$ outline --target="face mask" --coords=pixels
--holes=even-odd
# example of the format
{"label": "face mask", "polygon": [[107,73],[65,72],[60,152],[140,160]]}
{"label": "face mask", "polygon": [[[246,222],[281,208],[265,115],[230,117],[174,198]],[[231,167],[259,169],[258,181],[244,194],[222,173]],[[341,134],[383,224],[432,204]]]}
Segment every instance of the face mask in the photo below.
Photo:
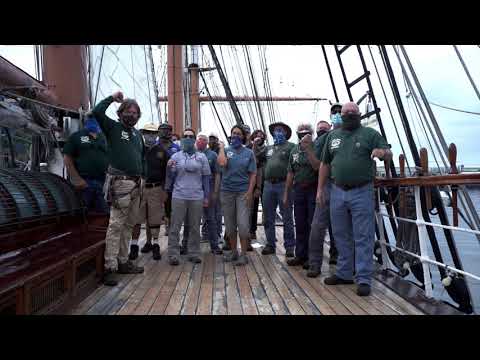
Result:
{"label": "face mask", "polygon": [[150,134],[145,134],[144,137],[144,141],[146,146],[148,147],[152,147],[156,142],[156,135]]}
{"label": "face mask", "polygon": [[331,121],[334,126],[338,126],[342,124],[342,117],[340,113],[336,113],[331,115]]}
{"label": "face mask", "polygon": [[211,142],[210,141],[208,145],[211,150],[215,151],[218,147],[218,143],[215,141]]}
{"label": "face mask", "polygon": [[347,116],[342,116],[343,123],[342,124],[342,128],[346,130],[354,130],[360,127],[361,124],[360,115],[345,115]]}
{"label": "face mask", "polygon": [[237,148],[241,147],[242,145],[242,140],[240,136],[236,135],[232,135],[230,140],[232,147]]}
{"label": "face mask", "polygon": [[121,120],[127,127],[133,127],[137,124],[138,120],[138,118],[137,117],[130,114],[124,114],[126,115],[122,115]]}
{"label": "face mask", "polygon": [[309,134],[312,135],[308,132],[300,132],[302,133],[297,133],[297,135],[300,141],[305,135]]}
{"label": "face mask", "polygon": [[193,154],[195,150],[194,147],[195,140],[191,138],[185,138],[181,140],[181,142],[182,150],[187,153],[189,154]]}
{"label": "face mask", "polygon": [[204,151],[206,149],[207,143],[205,140],[197,140],[196,145],[197,150],[202,151]]}
{"label": "face mask", "polygon": [[85,127],[90,133],[94,133],[96,134],[101,133],[101,130],[96,120],[91,118],[85,121]]}
{"label": "face mask", "polygon": [[323,130],[318,130],[316,133],[318,138],[319,137],[320,137],[328,132],[329,131]]}
{"label": "face mask", "polygon": [[160,130],[159,131],[159,136],[161,139],[170,140],[172,137],[171,132],[170,130],[166,130],[162,129]]}
{"label": "face mask", "polygon": [[286,136],[284,132],[282,131],[274,131],[274,144],[276,145],[280,145],[286,142]]}

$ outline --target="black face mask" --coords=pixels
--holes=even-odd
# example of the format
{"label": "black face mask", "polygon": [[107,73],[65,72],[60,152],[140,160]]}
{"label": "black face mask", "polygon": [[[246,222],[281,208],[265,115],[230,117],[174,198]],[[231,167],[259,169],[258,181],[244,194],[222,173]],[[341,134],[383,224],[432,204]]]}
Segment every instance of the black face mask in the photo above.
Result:
{"label": "black face mask", "polygon": [[320,137],[328,132],[329,131],[324,130],[320,130],[316,132],[318,138],[319,137]]}
{"label": "black face mask", "polygon": [[121,120],[125,126],[129,127],[133,127],[137,124],[138,120],[138,118],[129,114],[125,114],[127,115],[122,115]]}
{"label": "black face mask", "polygon": [[301,140],[304,136],[308,135],[312,135],[308,132],[304,132],[300,133],[297,133],[298,139]]}
{"label": "black face mask", "polygon": [[342,116],[342,128],[346,130],[354,130],[360,127],[361,125],[360,115],[344,115],[346,116]]}

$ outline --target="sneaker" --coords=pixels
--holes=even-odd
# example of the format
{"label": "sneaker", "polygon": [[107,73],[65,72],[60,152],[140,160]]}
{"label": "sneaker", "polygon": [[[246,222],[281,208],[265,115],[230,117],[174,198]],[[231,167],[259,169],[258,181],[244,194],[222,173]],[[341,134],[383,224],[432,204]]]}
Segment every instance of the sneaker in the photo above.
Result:
{"label": "sneaker", "polygon": [[334,275],[324,279],[324,283],[327,285],[331,285],[348,284],[352,284],[354,283],[353,280],[347,280],[340,278],[335,275]]}
{"label": "sneaker", "polygon": [[321,270],[319,266],[315,266],[314,265],[310,266],[307,273],[307,277],[314,278],[318,277],[321,273]]}
{"label": "sneaker", "polygon": [[248,257],[244,254],[243,254],[238,257],[238,258],[234,263],[235,266],[242,266],[248,264]]}
{"label": "sneaker", "polygon": [[217,255],[221,255],[223,254],[223,250],[217,247],[217,248],[212,249],[211,252],[213,254]]}
{"label": "sneaker", "polygon": [[268,244],[267,244],[262,251],[262,255],[267,255],[274,254],[276,253],[276,249],[272,246]]}
{"label": "sneaker", "polygon": [[227,262],[233,262],[238,260],[239,256],[237,251],[232,251],[224,255],[224,261]]}
{"label": "sneaker", "polygon": [[173,256],[169,258],[169,263],[171,266],[175,266],[179,265],[179,261],[177,257]]}
{"label": "sneaker", "polygon": [[139,250],[139,246],[137,245],[133,245],[133,243],[130,247],[129,260],[136,260],[138,257]]}
{"label": "sneaker", "polygon": [[256,240],[256,233],[254,232],[250,234],[250,239],[255,240]]}
{"label": "sneaker", "polygon": [[148,252],[152,251],[153,247],[152,243],[148,241],[147,241],[143,247],[142,246],[141,252],[144,253],[150,253]]}
{"label": "sneaker", "polygon": [[193,263],[198,264],[202,262],[202,260],[197,256],[192,256],[188,258],[188,262],[189,261]]}
{"label": "sneaker", "polygon": [[159,244],[155,244],[152,247],[152,251],[154,261],[155,260],[161,260],[160,248]]}
{"label": "sneaker", "polygon": [[286,261],[287,265],[292,266],[297,266],[304,265],[307,261],[308,260],[297,257],[293,257],[295,258],[289,259]]}
{"label": "sneaker", "polygon": [[133,262],[129,261],[125,262],[127,263],[119,263],[118,266],[118,271],[116,271],[120,274],[140,274],[144,272],[144,268],[139,266],[136,266]]}
{"label": "sneaker", "polygon": [[115,271],[114,271],[110,269],[105,269],[103,276],[102,281],[105,286],[115,286],[119,283],[118,282],[116,278]]}
{"label": "sneaker", "polygon": [[286,252],[285,257],[288,258],[293,258],[294,256],[294,249],[292,248],[288,248],[290,249],[286,249]]}
{"label": "sneaker", "polygon": [[357,295],[360,296],[366,296],[370,295],[371,291],[371,289],[370,285],[366,284],[358,284],[357,289]]}
{"label": "sneaker", "polygon": [[188,250],[186,246],[181,246],[180,249],[180,255],[186,255],[188,252]]}

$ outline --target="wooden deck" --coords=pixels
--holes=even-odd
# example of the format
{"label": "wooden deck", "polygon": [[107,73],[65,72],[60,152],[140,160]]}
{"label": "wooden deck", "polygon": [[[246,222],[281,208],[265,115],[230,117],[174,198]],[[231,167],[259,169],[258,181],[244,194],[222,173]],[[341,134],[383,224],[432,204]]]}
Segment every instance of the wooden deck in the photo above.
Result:
{"label": "wooden deck", "polygon": [[[285,264],[284,250],[280,243],[276,255],[262,256],[259,248],[249,254],[249,265],[241,267],[236,267],[229,263],[224,263],[222,256],[210,254],[208,244],[202,242],[202,264],[193,264],[185,260],[177,267],[168,265],[166,255],[167,239],[164,235],[161,239],[162,261],[153,261],[151,254],[141,254],[136,263],[145,267],[144,275],[123,275],[116,287],[99,286],[92,294],[71,310],[71,314],[102,315],[106,314],[127,315],[255,315],[384,315],[423,314],[419,310],[379,282],[374,280],[371,296],[361,298],[355,294],[355,285],[325,286],[322,280],[333,271],[325,260],[321,277],[313,279],[306,277],[305,271],[300,267],[290,267]],[[264,244],[263,226],[258,228],[257,235],[257,242]],[[277,227],[277,239],[282,239],[282,227]]]}

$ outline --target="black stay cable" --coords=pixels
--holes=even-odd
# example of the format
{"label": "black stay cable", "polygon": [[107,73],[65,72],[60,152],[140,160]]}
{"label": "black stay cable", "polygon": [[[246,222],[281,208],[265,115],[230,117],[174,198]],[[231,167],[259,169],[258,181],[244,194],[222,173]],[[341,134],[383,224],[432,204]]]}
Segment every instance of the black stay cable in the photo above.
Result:
{"label": "black stay cable", "polygon": [[201,71],[199,72],[203,82],[209,98],[211,102],[216,115],[221,126],[223,132],[225,136],[225,138],[229,138],[228,137],[227,133],[224,127],[220,117],[216,108],[215,103],[211,95],[205,79],[202,72]]}

